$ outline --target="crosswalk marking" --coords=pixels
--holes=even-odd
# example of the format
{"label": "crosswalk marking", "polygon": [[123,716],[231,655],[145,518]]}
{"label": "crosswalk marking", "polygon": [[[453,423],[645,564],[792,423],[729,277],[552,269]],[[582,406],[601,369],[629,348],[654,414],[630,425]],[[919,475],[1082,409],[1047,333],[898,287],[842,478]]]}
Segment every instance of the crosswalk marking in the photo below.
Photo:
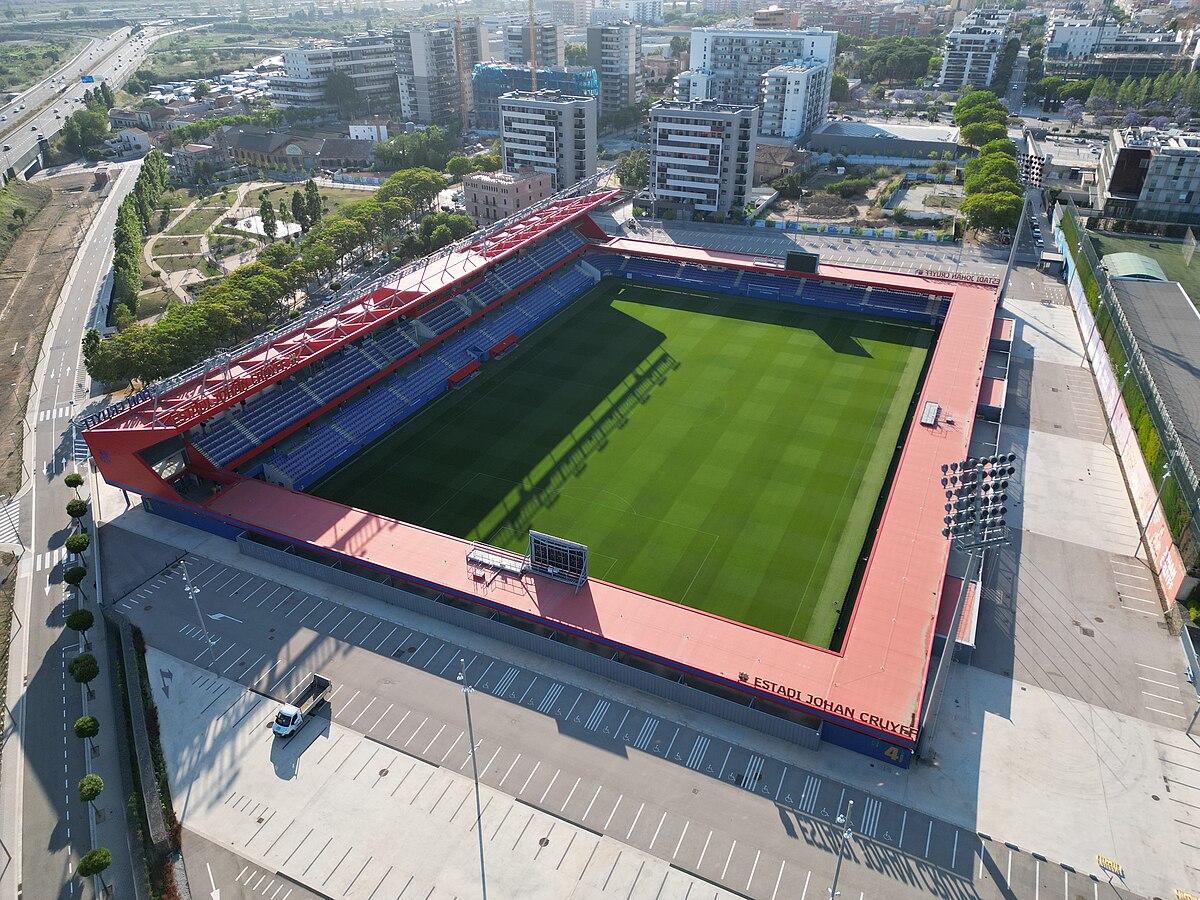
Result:
{"label": "crosswalk marking", "polygon": [[709,739],[703,735],[698,735],[691,752],[689,755],[685,764],[687,768],[694,769],[698,769],[702,761],[710,743]]}
{"label": "crosswalk marking", "polygon": [[5,504],[0,511],[0,543],[15,543],[19,542],[20,510],[19,502],[12,501]]}
{"label": "crosswalk marking", "polygon": [[648,717],[633,743],[634,749],[644,750],[648,747],[656,728],[660,721],[653,717]]}
{"label": "crosswalk marking", "polygon": [[593,731],[597,729],[611,705],[607,700],[601,699],[599,701],[584,725],[586,730]]}
{"label": "crosswalk marking", "polygon": [[822,780],[816,776],[812,775],[807,775],[805,781],[805,783],[800,802],[800,808],[806,813],[811,814],[814,812],[816,803],[818,798]]}
{"label": "crosswalk marking", "polygon": [[67,553],[65,546],[45,553],[41,553],[36,556],[35,570],[40,571],[44,569],[51,569],[66,557]]}
{"label": "crosswalk marking", "polygon": [[548,712],[563,690],[563,685],[559,683],[555,683],[549,690],[537,708],[538,711],[544,713]]}
{"label": "crosswalk marking", "polygon": [[882,802],[874,798],[866,797],[864,805],[864,811],[861,828],[860,830],[868,836],[874,838],[878,824],[882,808]]}
{"label": "crosswalk marking", "polygon": [[47,422],[62,418],[69,418],[72,414],[72,406],[65,406],[47,410],[43,410],[39,413],[38,422]]}

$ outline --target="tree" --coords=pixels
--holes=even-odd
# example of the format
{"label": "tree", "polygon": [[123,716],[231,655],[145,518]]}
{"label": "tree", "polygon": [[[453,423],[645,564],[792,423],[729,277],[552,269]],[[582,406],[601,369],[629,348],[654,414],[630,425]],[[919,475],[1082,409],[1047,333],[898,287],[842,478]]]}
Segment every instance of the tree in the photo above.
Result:
{"label": "tree", "polygon": [[26,207],[22,206],[15,206],[12,211],[11,216],[23,224],[28,214],[28,211]]}
{"label": "tree", "polygon": [[293,221],[300,226],[302,230],[307,231],[310,223],[309,222],[307,207],[304,196],[299,190],[295,190],[292,195],[291,202],[291,212]]}
{"label": "tree", "polygon": [[83,802],[92,803],[101,795],[104,789],[104,783],[102,778],[95,774],[90,774],[83,777],[78,783],[77,787],[79,799]]}
{"label": "tree", "polygon": [[1015,159],[1017,154],[1016,147],[1011,140],[1006,138],[992,141],[985,144],[979,149],[980,157],[985,157],[992,154],[1003,154]]}
{"label": "tree", "polygon": [[690,39],[688,36],[676,35],[671,38],[669,46],[670,56],[674,57],[686,51],[690,48]]}
{"label": "tree", "polygon": [[1007,129],[1004,124],[996,123],[986,123],[980,122],[963,127],[960,133],[963,142],[969,145],[978,147],[992,141],[1004,138],[1007,134]]}
{"label": "tree", "polygon": [[87,514],[88,509],[86,501],[79,499],[73,499],[68,502],[66,506],[66,513],[73,519],[78,520]]}
{"label": "tree", "polygon": [[277,220],[283,223],[290,223],[291,219],[291,216],[287,201],[282,197],[278,200],[277,207]]}
{"label": "tree", "polygon": [[644,189],[649,183],[649,157],[645,151],[633,150],[619,159],[615,168],[618,179],[623,187],[638,190]]}
{"label": "tree", "polygon": [[207,81],[203,80],[199,80],[192,86],[192,96],[196,101],[202,100],[211,93],[211,87]]}
{"label": "tree", "polygon": [[339,115],[344,118],[354,112],[360,106],[360,99],[357,86],[354,80],[348,73],[341,71],[332,71],[327,77],[324,92],[325,100],[337,107]]}
{"label": "tree", "polygon": [[585,44],[569,42],[564,45],[564,58],[566,66],[587,66],[587,49]]}
{"label": "tree", "polygon": [[465,174],[469,173],[472,169],[472,161],[467,157],[461,155],[452,157],[447,161],[446,168],[446,172],[457,181],[462,179]]}
{"label": "tree", "polygon": [[323,207],[318,188],[314,181],[310,178],[306,182],[304,187],[307,218],[310,227],[317,224],[321,220],[323,213]]}
{"label": "tree", "polygon": [[77,683],[87,685],[99,675],[99,666],[95,656],[90,653],[85,653],[72,659],[68,665],[68,672]]}
{"label": "tree", "polygon": [[74,732],[78,738],[88,740],[93,739],[98,735],[100,728],[98,720],[92,716],[89,715],[78,718],[74,725]]}
{"label": "tree", "polygon": [[[78,874],[82,877],[100,876],[102,885],[105,883],[102,874],[111,864],[112,860],[111,852],[106,848],[96,848],[81,857],[77,869]],[[107,891],[107,884],[104,889]]]}
{"label": "tree", "polygon": [[68,585],[74,587],[80,587],[84,579],[87,575],[87,570],[82,566],[77,565],[66,570],[63,575],[63,581]]}
{"label": "tree", "polygon": [[[68,473],[64,479],[64,484],[73,489],[77,498],[79,497],[78,490],[84,483],[84,478],[82,474],[76,473]],[[84,351],[86,356],[86,344],[87,340],[85,337],[85,347]]]}
{"label": "tree", "polygon": [[843,102],[850,99],[850,92],[848,79],[843,74],[834,74],[831,80],[831,89],[830,98],[832,101]]}
{"label": "tree", "polygon": [[261,201],[259,212],[262,222],[263,231],[269,241],[273,241],[278,231],[278,224],[275,212],[275,207],[268,198]]}
{"label": "tree", "polygon": [[376,194],[376,198],[381,204],[400,197],[407,197],[418,211],[431,209],[438,195],[447,186],[441,174],[427,167],[417,167],[400,171],[389,177]]}
{"label": "tree", "polygon": [[1077,100],[1072,99],[1064,104],[1062,111],[1065,118],[1073,125],[1077,126],[1083,121],[1084,105]]}
{"label": "tree", "polygon": [[90,538],[88,534],[84,533],[79,533],[68,536],[65,542],[65,548],[69,553],[77,555],[84,553],[90,545]]}
{"label": "tree", "polygon": [[82,634],[91,628],[94,623],[94,615],[89,609],[77,609],[70,613],[67,617],[65,621],[68,628]]}
{"label": "tree", "polygon": [[987,230],[1015,229],[1019,223],[1023,200],[1021,196],[1009,193],[989,193],[975,195],[965,198],[960,208],[967,218],[968,222],[972,227]]}

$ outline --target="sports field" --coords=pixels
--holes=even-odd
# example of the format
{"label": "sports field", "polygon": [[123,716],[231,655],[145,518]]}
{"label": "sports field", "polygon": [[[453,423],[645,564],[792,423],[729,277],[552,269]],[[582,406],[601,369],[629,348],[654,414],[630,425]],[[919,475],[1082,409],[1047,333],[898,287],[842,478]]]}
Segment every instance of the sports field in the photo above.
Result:
{"label": "sports field", "polygon": [[1194,304],[1200,305],[1200,254],[1194,254],[1189,265],[1182,240],[1148,237],[1117,236],[1108,234],[1090,234],[1098,245],[1097,252],[1101,256],[1112,253],[1131,252],[1142,254],[1158,261],[1167,277],[1180,283]]}
{"label": "sports field", "polygon": [[933,337],[931,329],[814,312],[783,304],[638,286],[606,280],[469,385],[437,402],[313,487],[318,495],[447,533],[524,551],[530,528],[589,544],[590,575],[821,646],[828,646]]}

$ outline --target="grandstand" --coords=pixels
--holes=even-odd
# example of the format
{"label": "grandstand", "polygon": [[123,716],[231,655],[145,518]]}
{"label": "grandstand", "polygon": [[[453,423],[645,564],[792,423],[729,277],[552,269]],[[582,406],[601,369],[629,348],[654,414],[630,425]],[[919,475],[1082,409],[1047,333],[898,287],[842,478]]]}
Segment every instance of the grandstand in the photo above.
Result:
{"label": "grandstand", "polygon": [[[809,728],[823,738],[906,764],[918,736],[925,676],[949,550],[940,535],[942,507],[924,508],[939,463],[966,456],[969,429],[911,428],[898,460],[840,650],[814,647],[594,579],[586,585],[591,608],[613,611],[602,628],[586,620],[549,579],[527,573],[524,593],[496,593],[465,564],[468,542],[298,493],[471,377],[488,378],[496,359],[606,278],[747,297],[887,321],[914,322],[941,330],[918,400],[937,402],[960,422],[973,421],[996,297],[992,288],[828,265],[809,275],[739,254],[610,238],[587,215],[614,195],[603,192],[560,196],[372,284],[355,299],[323,306],[299,321],[118,403],[86,423],[85,438],[106,481],[142,495],[149,510],[250,544],[250,538],[303,549],[312,557],[459,598],[507,622],[533,622],[638,668],[685,673],[695,689],[744,705],[784,726]],[[371,534],[349,549],[343,534]]]}

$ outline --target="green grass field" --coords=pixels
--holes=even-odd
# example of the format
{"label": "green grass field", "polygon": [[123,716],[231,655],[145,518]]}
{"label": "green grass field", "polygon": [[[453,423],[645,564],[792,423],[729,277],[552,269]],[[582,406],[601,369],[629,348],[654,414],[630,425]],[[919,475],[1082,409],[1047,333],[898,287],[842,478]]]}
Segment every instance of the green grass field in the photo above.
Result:
{"label": "green grass field", "polygon": [[[1092,238],[1098,244],[1097,251],[1101,257],[1109,253],[1130,252],[1139,253],[1158,261],[1167,277],[1180,283],[1194,304],[1200,305],[1200,252],[1194,255],[1190,266],[1186,265],[1181,241],[1162,238],[1103,235],[1092,234]],[[1151,244],[1159,245],[1152,248]]]}
{"label": "green grass field", "polygon": [[790,637],[828,647],[933,335],[930,329],[828,314],[741,298],[697,295],[607,281],[525,341],[506,360],[486,366],[482,376],[402,426],[315,486],[315,494],[455,535],[524,551],[530,528],[589,544],[592,575]]}

